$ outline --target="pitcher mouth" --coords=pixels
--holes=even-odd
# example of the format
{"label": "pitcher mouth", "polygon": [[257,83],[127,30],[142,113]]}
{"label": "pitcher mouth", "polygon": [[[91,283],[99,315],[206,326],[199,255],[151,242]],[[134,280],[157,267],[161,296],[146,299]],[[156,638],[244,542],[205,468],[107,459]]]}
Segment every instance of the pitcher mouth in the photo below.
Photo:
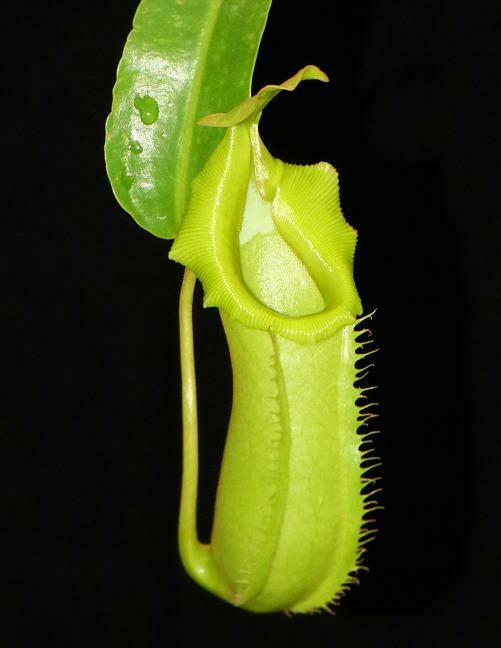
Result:
{"label": "pitcher mouth", "polygon": [[[259,136],[258,125],[263,107],[281,90],[292,90],[305,78],[327,79],[315,66],[308,66],[279,86],[268,86],[226,114],[213,115],[201,120],[201,124],[227,128],[225,136],[193,183],[189,207],[169,257],[192,269],[204,285],[204,305],[217,307],[246,326],[267,330],[301,343],[326,338],[344,326],[354,324],[362,309],[353,278],[353,262],[357,233],[345,220],[341,210],[337,171],[325,161],[311,166],[292,165],[272,157]],[[278,259],[289,269],[310,296],[305,302],[300,299],[301,290],[279,275],[273,265],[273,248]],[[248,247],[258,243],[262,244],[258,255],[248,253]],[[297,299],[284,298],[284,291],[296,292]]]}
{"label": "pitcher mouth", "polygon": [[[291,165],[272,158],[261,143],[256,153],[255,131],[243,124],[229,129],[222,141],[192,185],[192,196],[187,213],[169,256],[193,270],[203,284],[205,296],[204,305],[217,307],[245,325],[270,331],[300,342],[314,341],[328,337],[342,327],[354,323],[362,309],[353,278],[353,259],[357,233],[345,220],[340,209],[337,173],[331,165],[324,163],[308,166]],[[263,282],[274,258],[261,256],[262,266],[256,266],[256,259],[249,261],[248,247],[256,243],[256,236],[267,237],[270,244],[288,250],[291,265],[302,266],[302,282],[316,286],[317,297],[306,304],[297,304],[297,309],[283,308],[280,300],[263,298]]]}

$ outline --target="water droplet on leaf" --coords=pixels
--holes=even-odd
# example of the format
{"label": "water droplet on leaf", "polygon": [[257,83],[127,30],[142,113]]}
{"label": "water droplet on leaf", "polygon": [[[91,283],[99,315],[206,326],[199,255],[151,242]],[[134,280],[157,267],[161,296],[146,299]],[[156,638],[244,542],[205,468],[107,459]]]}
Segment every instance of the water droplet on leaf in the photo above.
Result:
{"label": "water droplet on leaf", "polygon": [[143,148],[141,144],[138,141],[134,140],[130,140],[130,149],[132,153],[138,155],[142,153],[143,152]]}
{"label": "water droplet on leaf", "polygon": [[134,102],[134,106],[139,112],[141,120],[145,125],[151,125],[157,121],[159,113],[159,107],[157,101],[149,95],[144,95],[143,97],[136,95]]}
{"label": "water droplet on leaf", "polygon": [[131,189],[133,184],[135,180],[135,176],[127,174],[125,170],[122,173],[120,178],[122,186],[128,191]]}

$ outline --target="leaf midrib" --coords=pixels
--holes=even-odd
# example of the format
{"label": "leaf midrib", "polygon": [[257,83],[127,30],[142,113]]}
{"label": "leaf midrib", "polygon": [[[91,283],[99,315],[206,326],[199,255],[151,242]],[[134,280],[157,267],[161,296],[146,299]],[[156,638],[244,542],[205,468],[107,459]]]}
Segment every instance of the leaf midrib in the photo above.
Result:
{"label": "leaf midrib", "polygon": [[213,32],[219,16],[223,0],[216,0],[208,16],[207,26],[199,49],[199,53],[198,57],[199,63],[191,85],[192,90],[189,94],[190,98],[185,116],[183,129],[187,134],[182,141],[179,170],[179,184],[180,190],[177,194],[176,207],[176,213],[182,216],[186,206],[188,190],[187,183],[191,147],[196,124],[195,119],[196,112],[199,104],[200,91],[207,61],[207,56]]}

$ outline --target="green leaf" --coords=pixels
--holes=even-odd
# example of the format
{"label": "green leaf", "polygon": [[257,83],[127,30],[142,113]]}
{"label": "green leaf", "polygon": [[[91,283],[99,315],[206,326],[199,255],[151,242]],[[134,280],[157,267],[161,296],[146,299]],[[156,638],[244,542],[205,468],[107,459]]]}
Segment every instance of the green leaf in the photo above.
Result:
{"label": "green leaf", "polygon": [[178,231],[188,200],[191,182],[224,135],[219,129],[208,129],[196,124],[199,119],[210,113],[227,111],[249,96],[252,73],[259,44],[272,0],[143,0],[140,4],[118,68],[111,113],[107,121],[105,152],[107,170],[116,198],[124,209],[132,215],[139,225],[161,238],[173,238]]}

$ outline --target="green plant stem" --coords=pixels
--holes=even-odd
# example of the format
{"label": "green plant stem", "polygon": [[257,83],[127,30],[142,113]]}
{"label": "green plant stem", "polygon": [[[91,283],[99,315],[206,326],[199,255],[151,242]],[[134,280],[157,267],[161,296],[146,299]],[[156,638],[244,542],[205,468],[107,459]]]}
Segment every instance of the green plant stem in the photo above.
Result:
{"label": "green plant stem", "polygon": [[196,380],[192,317],[192,306],[196,277],[188,267],[185,271],[180,296],[179,310],[180,330],[180,349],[182,392],[183,449],[182,492],[180,508],[179,530],[180,544],[189,551],[195,541],[198,545],[197,524],[198,457],[198,426]]}
{"label": "green plant stem", "polygon": [[180,352],[182,391],[183,446],[183,463],[178,534],[181,558],[186,570],[195,581],[213,593],[227,599],[231,597],[231,592],[221,575],[210,554],[210,546],[202,543],[198,540],[197,525],[198,456],[198,424],[196,379],[193,334],[192,307],[196,276],[190,269],[186,268],[181,289],[179,308],[180,334]]}

